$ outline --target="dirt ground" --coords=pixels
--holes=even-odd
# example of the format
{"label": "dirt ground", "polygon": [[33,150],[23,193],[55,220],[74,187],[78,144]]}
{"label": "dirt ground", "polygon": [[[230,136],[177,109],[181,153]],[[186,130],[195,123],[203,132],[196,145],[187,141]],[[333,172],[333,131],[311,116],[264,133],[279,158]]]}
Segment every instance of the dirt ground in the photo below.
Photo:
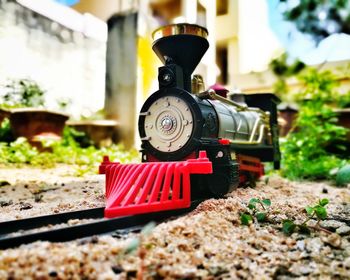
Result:
{"label": "dirt ground", "polygon": [[[63,243],[37,242],[12,249],[0,251],[0,279],[164,279],[350,279],[350,185],[346,188],[337,188],[326,182],[317,183],[305,182],[291,182],[276,176],[265,177],[255,188],[242,188],[234,191],[224,199],[205,201],[193,212],[183,217],[158,225],[147,235],[131,234],[123,237],[103,236]],[[0,168],[0,205],[0,221],[86,208],[103,206],[104,176],[100,175],[87,176],[82,178],[67,176],[72,167],[60,166],[58,168],[45,170],[28,168],[16,169]],[[293,233],[290,237],[281,232],[282,220],[289,218],[300,222],[306,219],[305,206],[315,204],[321,198],[327,198],[331,201],[327,206],[328,218],[320,224],[332,233],[317,230],[308,235]],[[246,226],[241,225],[240,214],[247,209],[247,202],[252,198],[270,198],[272,203],[269,210],[268,222]],[[315,221],[311,221],[311,225],[315,225]]]}

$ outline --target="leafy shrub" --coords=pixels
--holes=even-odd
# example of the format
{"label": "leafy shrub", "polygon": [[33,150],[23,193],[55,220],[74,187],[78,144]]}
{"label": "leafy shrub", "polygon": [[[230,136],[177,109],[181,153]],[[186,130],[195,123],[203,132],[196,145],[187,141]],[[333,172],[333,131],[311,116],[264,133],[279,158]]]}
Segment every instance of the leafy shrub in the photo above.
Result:
{"label": "leafy shrub", "polygon": [[243,225],[248,225],[254,221],[254,217],[258,222],[264,222],[267,220],[268,214],[267,210],[271,205],[271,199],[267,199],[251,198],[247,206],[247,208],[245,212],[241,214],[240,218],[242,226]]}
{"label": "leafy shrub", "polygon": [[45,143],[45,146],[50,148],[53,152],[40,152],[29,144],[25,138],[19,138],[13,142],[9,143],[4,142],[0,142],[0,163],[7,165],[12,164],[29,164],[46,168],[54,167],[58,163],[62,163],[76,165],[76,175],[82,175],[86,173],[96,173],[98,165],[99,165],[104,155],[109,155],[111,160],[123,163],[138,161],[139,155],[136,150],[125,150],[122,145],[113,145],[109,147],[99,149],[92,145],[85,148],[80,145],[75,139],[74,137],[81,134],[70,128],[65,128],[65,129],[62,141],[57,142]]}
{"label": "leafy shrub", "polygon": [[[328,231],[323,228],[319,226],[320,221],[326,219],[328,215],[325,207],[329,202],[328,198],[324,198],[319,200],[317,204],[313,206],[309,206],[305,207],[306,216],[307,216],[305,220],[301,223],[299,224],[292,220],[285,220],[283,221],[282,230],[285,234],[289,235],[297,231],[301,233],[309,234],[310,233],[310,229],[321,230],[326,232],[329,233]],[[317,222],[315,226],[312,226],[308,225],[309,220],[316,218]]]}
{"label": "leafy shrub", "polygon": [[[323,198],[318,201],[314,206],[306,206],[304,209],[306,216],[305,220],[301,223],[297,223],[294,219],[287,219],[282,221],[282,225],[281,229],[285,234],[289,235],[295,232],[306,234],[310,234],[311,229],[331,233],[326,229],[320,226],[319,223],[327,218],[328,214],[326,209],[326,205],[330,202],[327,198]],[[251,198],[248,203],[246,208],[243,213],[240,214],[241,225],[244,225],[248,226],[254,222],[258,223],[267,222],[273,223],[275,221],[269,217],[270,213],[269,212],[271,204],[271,200],[267,199]],[[309,220],[316,219],[316,225],[310,225]]]}
{"label": "leafy shrub", "polygon": [[[295,124],[294,133],[289,133],[286,139],[282,144],[282,152],[283,156],[282,163],[282,171],[283,175],[292,179],[333,179],[334,175],[331,171],[340,167],[347,162],[341,155],[346,148],[343,144],[346,140],[347,129],[337,125],[337,115],[332,108],[333,103],[338,101],[342,98],[338,93],[338,84],[333,74],[328,71],[318,73],[316,69],[312,69],[300,78],[305,88],[297,95],[300,101],[299,113]],[[330,154],[330,147],[334,153]]]}
{"label": "leafy shrub", "polygon": [[6,84],[2,86],[3,90],[3,94],[0,95],[0,103],[2,108],[28,107],[37,107],[44,106],[45,102],[44,96],[45,92],[41,88],[35,81],[28,79],[21,79],[17,80],[13,80]]}
{"label": "leafy shrub", "polygon": [[5,118],[0,125],[0,142],[9,142],[7,143],[14,141],[14,137],[11,130],[9,118]]}
{"label": "leafy shrub", "polygon": [[287,79],[296,75],[306,68],[306,65],[301,61],[297,59],[291,60],[287,53],[283,53],[278,57],[274,59],[269,63],[269,67],[277,79],[276,83],[273,86],[273,90],[276,94],[281,95],[288,93],[289,90],[286,81]]}

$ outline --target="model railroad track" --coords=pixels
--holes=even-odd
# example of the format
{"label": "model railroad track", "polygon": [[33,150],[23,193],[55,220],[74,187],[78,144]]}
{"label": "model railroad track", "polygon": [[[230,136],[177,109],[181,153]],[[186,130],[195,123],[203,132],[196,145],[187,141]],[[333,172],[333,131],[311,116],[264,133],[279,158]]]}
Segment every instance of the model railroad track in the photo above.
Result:
{"label": "model railroad track", "polygon": [[[104,218],[104,207],[56,214],[34,217],[26,219],[8,221],[0,223],[0,249],[6,249],[15,247],[37,241],[63,242],[86,237],[103,234],[113,233],[122,231],[124,233],[135,231],[139,231],[143,226],[152,221],[159,223],[185,214],[195,209],[203,200],[197,200],[192,202],[190,208],[172,210],[150,213],[127,216],[109,219]],[[38,229],[52,225],[57,225],[66,223],[73,219],[94,219],[93,221],[81,224],[64,226],[53,229],[45,229],[33,232],[34,229]]]}

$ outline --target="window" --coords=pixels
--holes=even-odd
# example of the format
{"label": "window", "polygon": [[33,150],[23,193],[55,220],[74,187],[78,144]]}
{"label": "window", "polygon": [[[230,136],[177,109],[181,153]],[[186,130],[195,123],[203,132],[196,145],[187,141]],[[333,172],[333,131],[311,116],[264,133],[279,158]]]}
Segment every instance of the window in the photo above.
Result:
{"label": "window", "polygon": [[224,15],[228,13],[228,0],[217,0],[216,2],[216,6],[217,16]]}
{"label": "window", "polygon": [[224,45],[217,46],[216,51],[216,62],[220,70],[220,74],[217,78],[217,82],[223,85],[229,84],[228,83],[228,49],[226,44]]}

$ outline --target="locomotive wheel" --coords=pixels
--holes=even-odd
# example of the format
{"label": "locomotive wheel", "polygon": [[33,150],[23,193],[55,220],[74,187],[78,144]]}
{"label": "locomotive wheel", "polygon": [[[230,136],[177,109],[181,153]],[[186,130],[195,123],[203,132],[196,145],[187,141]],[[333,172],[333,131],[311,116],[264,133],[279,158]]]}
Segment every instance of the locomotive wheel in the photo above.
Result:
{"label": "locomotive wheel", "polygon": [[243,170],[242,174],[245,178],[246,179],[242,182],[241,183],[241,187],[248,188],[248,187],[255,188],[256,186],[257,180],[258,180],[254,174],[255,173],[244,171]]}
{"label": "locomotive wheel", "polygon": [[229,176],[221,172],[217,172],[209,177],[208,184],[208,188],[211,194],[215,197],[222,197],[226,194],[230,192],[230,183]]}
{"label": "locomotive wheel", "polygon": [[214,170],[213,174],[209,176],[208,183],[208,188],[211,194],[215,197],[222,197],[227,194],[231,192],[237,188],[239,184],[239,178],[238,165],[236,161],[230,161],[230,162],[229,166],[218,168]]}

